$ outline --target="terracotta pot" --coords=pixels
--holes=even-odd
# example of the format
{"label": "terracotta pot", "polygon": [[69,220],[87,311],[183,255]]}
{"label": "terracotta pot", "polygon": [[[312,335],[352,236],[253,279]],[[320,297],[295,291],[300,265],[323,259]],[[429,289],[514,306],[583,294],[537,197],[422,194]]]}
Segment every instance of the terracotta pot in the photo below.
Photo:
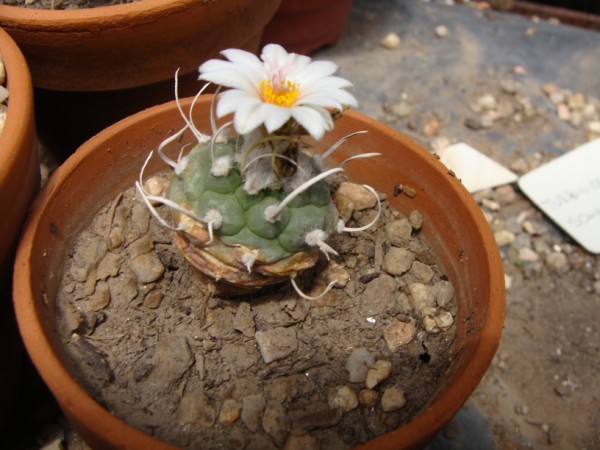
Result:
{"label": "terracotta pot", "polygon": [[31,199],[39,187],[39,167],[35,134],[33,89],[27,64],[17,45],[5,31],[0,28],[0,51],[5,67],[9,94],[6,124],[0,136],[0,209],[3,215],[0,224],[0,261],[2,272],[10,266],[6,260],[16,247],[17,237]]}
{"label": "terracotta pot", "polygon": [[35,127],[33,109],[33,91],[30,74],[24,58],[16,44],[4,30],[0,29],[0,55],[4,62],[9,93],[6,124],[0,135],[0,208],[2,215],[0,222],[0,341],[4,344],[2,348],[2,370],[0,370],[0,385],[6,388],[5,393],[0,399],[0,426],[3,424],[14,399],[22,353],[22,348],[18,335],[13,311],[10,305],[10,282],[14,251],[16,249],[19,233],[30,203],[39,186],[40,175],[35,135]]}
{"label": "terracotta pot", "polygon": [[63,91],[102,91],[129,88],[171,79],[177,67],[183,75],[195,71],[201,62],[217,55],[220,50],[230,47],[243,48],[258,44],[264,27],[278,7],[280,0],[222,0],[209,2],[194,0],[145,0],[105,7],[73,10],[34,10],[21,7],[0,5],[0,24],[20,46],[30,65],[34,85],[40,88]]}
{"label": "terracotta pot", "polygon": [[62,160],[86,140],[105,127],[142,109],[169,101],[173,98],[173,80],[176,69],[180,69],[180,97],[193,96],[201,86],[196,82],[198,66],[207,59],[217,57],[221,50],[232,47],[257,52],[264,27],[274,14],[281,0],[144,0],[126,4],[75,10],[35,10],[14,6],[0,5],[0,24],[20,46],[30,66],[36,93],[36,104],[39,135],[43,143]]}
{"label": "terracotta pot", "polygon": [[352,0],[283,0],[273,19],[267,24],[263,36],[263,43],[278,43],[285,47],[288,51],[303,54],[308,54],[324,46],[333,44],[339,40],[345,28],[352,6]]}
{"label": "terracotta pot", "polygon": [[[447,375],[433,398],[410,423],[361,447],[365,449],[401,449],[422,447],[457,412],[484,375],[498,346],[504,318],[505,299],[503,270],[494,238],[480,210],[469,194],[438,160],[399,133],[356,112],[347,112],[323,142],[324,146],[330,145],[340,137],[356,130],[370,130],[367,136],[350,139],[340,151],[339,159],[357,151],[384,151],[384,156],[348,166],[349,175],[359,182],[368,183],[387,195],[393,206],[406,213],[418,207],[426,221],[422,231],[434,248],[457,293],[457,336],[454,346],[455,355]],[[61,277],[63,259],[78,233],[87,226],[100,208],[120,192],[132,186],[147,153],[182,125],[174,102],[143,111],[118,123],[88,141],[55,172],[37,199],[18,250],[14,281],[14,299],[19,327],[30,356],[73,426],[93,448],[148,449],[165,449],[172,448],[132,428],[113,416],[76,383],[65,367],[63,351],[55,327],[55,300]],[[201,130],[209,130],[208,117],[209,98],[204,97],[196,106],[196,123]],[[410,185],[418,192],[414,198],[393,195],[395,183]],[[147,173],[163,168],[157,157]],[[184,110],[191,104],[189,99],[183,103]]]}

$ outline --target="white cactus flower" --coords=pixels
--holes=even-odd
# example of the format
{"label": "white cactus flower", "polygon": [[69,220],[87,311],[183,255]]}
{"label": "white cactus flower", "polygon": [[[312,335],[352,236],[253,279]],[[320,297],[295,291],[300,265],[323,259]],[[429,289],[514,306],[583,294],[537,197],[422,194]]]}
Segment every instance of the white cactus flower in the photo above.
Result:
{"label": "white cactus flower", "polygon": [[216,111],[217,116],[221,117],[234,112],[234,127],[239,134],[248,134],[263,124],[268,133],[273,133],[283,126],[289,119],[293,119],[317,140],[333,128],[333,121],[328,108],[341,110],[346,106],[357,107],[356,98],[345,89],[353,86],[348,80],[333,75],[337,70],[337,65],[327,61],[312,61],[309,57],[288,52],[278,44],[269,44],[264,47],[260,59],[253,54],[239,49],[228,49],[220,53],[228,60],[210,60],[201,65],[199,78],[231,89],[221,92]]}

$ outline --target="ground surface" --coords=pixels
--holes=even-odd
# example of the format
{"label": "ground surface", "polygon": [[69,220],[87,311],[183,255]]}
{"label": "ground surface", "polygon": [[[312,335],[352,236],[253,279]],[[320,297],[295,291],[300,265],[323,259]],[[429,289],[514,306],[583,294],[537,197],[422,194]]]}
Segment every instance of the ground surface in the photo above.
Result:
{"label": "ground surface", "polygon": [[[354,82],[361,112],[385,121],[427,147],[436,150],[452,142],[465,141],[520,175],[596,137],[600,94],[600,33],[462,5],[449,5],[411,0],[356,0],[348,28],[338,44],[317,53],[315,57],[334,60],[341,68],[341,74]],[[482,383],[455,419],[431,444],[430,449],[595,449],[600,448],[600,379],[600,258],[588,253],[552,224],[513,186],[476,194],[500,243],[507,282],[507,318],[499,352]],[[28,446],[17,445],[13,448],[36,448],[31,442],[49,442],[49,436],[64,431],[56,424],[57,410],[32,372],[27,370],[20,408],[15,414],[28,426]],[[400,38],[399,45],[387,50],[379,44],[392,31]]]}
{"label": "ground surface", "polygon": [[[598,33],[477,8],[467,5],[448,5],[410,1],[356,1],[350,25],[340,44],[317,54],[340,64],[342,74],[354,82],[362,111],[389,123],[432,150],[450,143],[464,141],[518,173],[524,173],[596,137],[600,91],[600,37]],[[515,189],[509,188],[477,194],[500,241],[507,282],[507,318],[500,348],[491,369],[456,420],[430,445],[431,449],[462,448],[600,449],[600,381],[597,375],[600,365],[600,259],[582,249],[551,223]],[[398,46],[388,50],[379,44],[391,32],[401,38]],[[486,119],[489,96],[493,97],[492,115]]]}

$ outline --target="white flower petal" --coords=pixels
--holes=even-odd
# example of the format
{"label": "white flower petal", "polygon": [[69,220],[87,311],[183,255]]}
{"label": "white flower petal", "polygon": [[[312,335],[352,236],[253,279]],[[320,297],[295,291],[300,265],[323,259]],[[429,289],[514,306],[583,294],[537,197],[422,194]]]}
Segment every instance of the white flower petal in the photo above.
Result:
{"label": "white flower petal", "polygon": [[251,107],[262,103],[262,101],[258,98],[249,94],[245,91],[237,89],[231,89],[220,94],[217,105],[217,116],[222,117],[228,114],[235,112],[237,109]]}
{"label": "white flower petal", "polygon": [[303,96],[296,101],[297,105],[307,105],[312,104],[324,107],[328,107],[340,109],[345,105],[352,107],[357,107],[357,102],[354,96],[346,91],[339,90],[335,92],[323,91],[325,92],[317,92],[309,95]]}
{"label": "white flower petal", "polygon": [[291,108],[291,115],[315,140],[319,140],[323,135],[326,129],[327,124],[321,114],[313,108],[306,106],[302,106],[298,107]]}
{"label": "white flower petal", "polygon": [[[269,133],[277,131],[292,117],[314,137],[319,140],[325,131],[331,129],[333,124],[328,108],[342,109],[343,106],[357,106],[356,98],[347,89],[353,86],[348,80],[333,75],[337,70],[337,65],[327,61],[312,61],[309,57],[288,52],[278,44],[269,44],[264,47],[260,59],[251,53],[242,50],[232,49],[223,50],[222,54],[227,60],[210,60],[200,66],[200,78],[232,89],[221,94],[217,104],[217,115],[221,117],[234,112],[234,124],[238,133],[245,134],[251,132],[263,124]],[[267,81],[274,92],[269,94],[270,103],[264,99],[260,88],[263,81]],[[289,89],[298,89],[297,98],[283,96],[290,93]],[[275,103],[287,104],[291,99],[295,100],[292,105],[280,106]]]}
{"label": "white flower petal", "polygon": [[265,103],[262,107],[263,113],[266,118],[264,123],[266,128],[269,133],[271,133],[275,131],[284,125],[289,119],[292,115],[290,110],[291,109]]}
{"label": "white flower petal", "polygon": [[332,76],[328,76],[315,81],[309,85],[308,84],[304,90],[309,91],[315,89],[336,89],[347,88],[354,87],[352,83],[346,79],[340,77]]}
{"label": "white flower petal", "polygon": [[258,86],[244,73],[237,68],[225,67],[200,73],[199,79],[207,81],[226,87],[244,90],[248,92],[254,92],[258,96]]}
{"label": "white flower petal", "polygon": [[253,105],[244,105],[235,112],[234,119],[234,127],[239,134],[246,134],[252,132],[260,125],[265,122],[266,118],[262,110],[264,103],[260,102]]}
{"label": "white flower petal", "polygon": [[259,68],[263,65],[257,56],[250,52],[238,49],[227,49],[222,51],[221,50],[221,54],[234,64],[246,67]]}
{"label": "white flower petal", "polygon": [[221,52],[221,53],[230,60],[232,64],[240,68],[242,73],[256,86],[264,79],[268,76],[263,64],[255,54],[246,51],[235,49],[229,49]]}
{"label": "white flower petal", "polygon": [[300,82],[307,85],[323,78],[330,76],[337,71],[337,66],[335,63],[327,61],[315,61],[308,64],[291,74],[290,75],[291,81]]}

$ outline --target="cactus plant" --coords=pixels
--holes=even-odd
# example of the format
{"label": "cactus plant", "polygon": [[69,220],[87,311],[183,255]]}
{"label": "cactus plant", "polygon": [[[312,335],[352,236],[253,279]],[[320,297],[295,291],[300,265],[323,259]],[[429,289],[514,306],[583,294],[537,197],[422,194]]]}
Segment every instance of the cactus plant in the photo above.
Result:
{"label": "cactus plant", "polygon": [[[206,135],[196,128],[190,114],[180,111],[186,123],[180,131],[162,143],[156,152],[174,169],[167,188],[155,190],[143,177],[145,164],[135,185],[151,211],[164,226],[176,232],[177,243],[187,260],[199,271],[230,293],[246,293],[288,278],[299,292],[294,279],[299,272],[315,265],[321,252],[328,258],[337,252],[325,242],[336,232],[361,230],[368,227],[348,228],[340,218],[331,195],[330,176],[342,170],[348,160],[376,155],[371,153],[355,155],[337,167],[328,169],[324,160],[350,136],[342,139],[322,154],[315,153],[305,140],[306,135],[318,141],[347,107],[356,106],[356,100],[347,90],[351,85],[347,80],[333,75],[338,68],[334,64],[287,52],[279,45],[271,44],[265,47],[260,59],[248,52],[231,48],[222,52],[227,60],[209,60],[200,67],[200,79],[229,89],[216,94],[211,111],[212,136]],[[186,154],[173,161],[164,152],[187,128],[193,132],[198,143]],[[154,201],[169,206],[173,211],[171,224],[162,218],[153,206]],[[217,128],[217,119],[232,113],[234,118]],[[373,188],[365,186],[377,197]]]}

